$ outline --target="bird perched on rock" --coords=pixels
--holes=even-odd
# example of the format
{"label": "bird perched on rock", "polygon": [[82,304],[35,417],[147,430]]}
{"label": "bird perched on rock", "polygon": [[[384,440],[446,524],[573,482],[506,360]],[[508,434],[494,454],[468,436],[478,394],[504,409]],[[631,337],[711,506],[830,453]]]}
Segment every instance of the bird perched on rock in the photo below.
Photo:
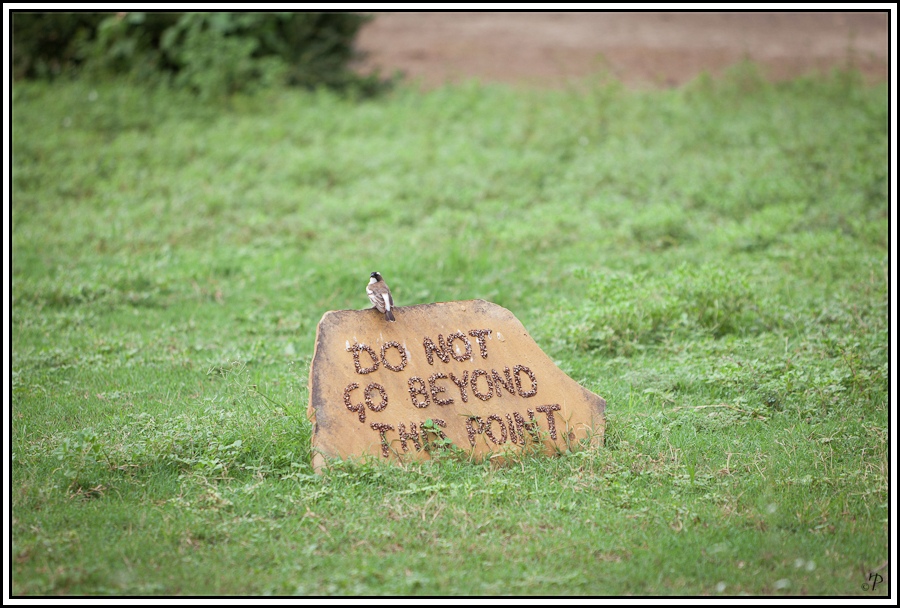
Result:
{"label": "bird perched on rock", "polygon": [[366,290],[367,295],[369,299],[378,311],[384,313],[386,321],[394,322],[395,318],[392,312],[394,306],[392,296],[390,290],[381,275],[377,272],[372,272]]}

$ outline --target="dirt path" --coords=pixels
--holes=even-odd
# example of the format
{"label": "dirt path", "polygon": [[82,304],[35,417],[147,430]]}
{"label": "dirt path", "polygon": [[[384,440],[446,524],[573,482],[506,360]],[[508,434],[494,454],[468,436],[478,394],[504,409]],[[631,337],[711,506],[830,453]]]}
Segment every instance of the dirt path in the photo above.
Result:
{"label": "dirt path", "polygon": [[358,38],[358,48],[369,55],[361,64],[363,71],[379,67],[385,75],[400,70],[427,87],[474,78],[487,82],[519,83],[542,86],[559,86],[604,68],[629,86],[677,86],[705,71],[715,75],[746,57],[762,65],[770,78],[782,79],[850,64],[857,68],[871,81],[887,79],[888,43],[888,13],[531,13],[463,12],[459,13],[375,13],[375,19],[364,27]]}

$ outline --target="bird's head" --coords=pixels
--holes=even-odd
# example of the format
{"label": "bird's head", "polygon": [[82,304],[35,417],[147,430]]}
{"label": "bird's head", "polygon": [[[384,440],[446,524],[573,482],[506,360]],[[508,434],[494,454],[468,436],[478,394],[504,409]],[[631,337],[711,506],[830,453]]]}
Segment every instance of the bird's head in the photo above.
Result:
{"label": "bird's head", "polygon": [[383,280],[381,275],[377,271],[371,273],[370,276],[373,279],[377,282],[377,281],[381,281]]}

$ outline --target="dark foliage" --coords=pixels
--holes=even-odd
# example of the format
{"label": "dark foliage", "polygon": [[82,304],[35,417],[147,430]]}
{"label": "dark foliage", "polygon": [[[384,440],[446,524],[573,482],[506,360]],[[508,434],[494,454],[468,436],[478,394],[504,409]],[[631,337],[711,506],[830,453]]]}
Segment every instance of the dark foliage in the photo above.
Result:
{"label": "dark foliage", "polygon": [[12,14],[13,56],[15,78],[51,78],[63,75],[89,75],[93,77],[129,77],[143,81],[162,80],[205,96],[225,95],[280,83],[305,87],[327,86],[340,89],[351,88],[370,94],[385,85],[377,76],[362,77],[349,70],[349,64],[357,55],[353,45],[356,34],[369,17],[355,13],[272,12],[205,12],[43,13],[17,12]]}
{"label": "dark foliage", "polygon": [[110,13],[52,13],[12,12],[11,17],[11,29],[13,44],[12,53],[14,74],[15,78],[31,78],[50,77],[57,75],[79,63],[78,52],[79,41],[92,37],[100,23],[111,15]]}

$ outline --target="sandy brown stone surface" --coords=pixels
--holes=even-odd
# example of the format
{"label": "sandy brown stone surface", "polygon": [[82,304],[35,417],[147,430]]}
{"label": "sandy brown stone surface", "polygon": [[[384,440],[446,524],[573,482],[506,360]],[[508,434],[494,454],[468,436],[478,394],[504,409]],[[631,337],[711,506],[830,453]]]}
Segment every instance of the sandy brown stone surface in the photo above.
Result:
{"label": "sandy brown stone surface", "polygon": [[308,414],[313,423],[313,464],[318,471],[328,457],[369,457],[397,462],[401,458],[428,459],[444,438],[476,458],[519,451],[532,445],[551,454],[577,448],[583,440],[598,443],[605,427],[605,400],[587,390],[563,373],[530,337],[523,326],[509,310],[481,299],[395,308],[396,322],[388,322],[375,309],[331,311],[324,315],[317,329],[316,346],[310,373],[310,398]]}
{"label": "sandy brown stone surface", "polygon": [[379,68],[385,75],[401,69],[409,78],[427,87],[470,79],[541,86],[560,86],[604,69],[629,86],[678,86],[705,72],[715,75],[746,58],[760,64],[771,79],[784,79],[852,64],[870,81],[885,80],[888,72],[888,16],[886,12],[781,13],[773,12],[718,13],[714,12],[599,12],[513,13],[491,12],[427,13],[405,12],[401,13],[374,13],[375,19],[363,28],[357,40],[358,49],[368,54],[359,66],[365,71]]}

